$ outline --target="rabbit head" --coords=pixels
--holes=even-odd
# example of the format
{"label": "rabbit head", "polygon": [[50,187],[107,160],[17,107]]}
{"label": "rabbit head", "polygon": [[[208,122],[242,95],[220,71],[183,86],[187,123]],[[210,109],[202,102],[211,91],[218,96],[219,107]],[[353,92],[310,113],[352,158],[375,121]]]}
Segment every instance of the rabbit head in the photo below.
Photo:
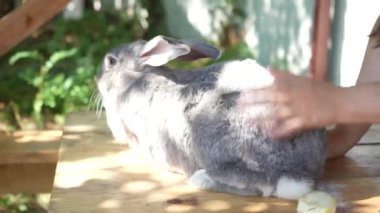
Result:
{"label": "rabbit head", "polygon": [[159,35],[148,41],[140,40],[132,43],[119,46],[108,52],[105,56],[102,63],[100,73],[97,79],[97,84],[101,94],[104,95],[110,90],[110,87],[125,87],[125,76],[130,77],[141,75],[141,73],[149,71],[151,67],[159,67],[174,59],[187,60],[194,60],[202,58],[210,58],[215,59],[219,57],[220,51],[216,48],[202,42],[189,40],[179,40]]}

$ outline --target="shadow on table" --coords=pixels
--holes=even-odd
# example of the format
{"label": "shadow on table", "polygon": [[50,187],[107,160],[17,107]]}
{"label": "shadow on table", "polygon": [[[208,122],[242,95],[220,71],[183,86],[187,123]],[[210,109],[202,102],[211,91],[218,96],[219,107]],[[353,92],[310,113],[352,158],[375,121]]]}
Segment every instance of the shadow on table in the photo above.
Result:
{"label": "shadow on table", "polygon": [[[296,202],[287,201],[271,198],[242,197],[223,193],[200,191],[186,184],[185,176],[164,171],[152,165],[142,161],[136,154],[127,148],[107,141],[102,156],[95,152],[82,153],[82,160],[72,148],[73,160],[64,161],[60,163],[54,189],[50,208],[51,212],[69,211],[74,212],[86,212],[90,211],[109,212],[127,211],[136,212],[255,212],[295,212]],[[346,205],[341,212],[349,212],[353,209],[359,211],[378,208],[375,203],[380,203],[379,191],[371,187],[380,185],[380,180],[374,181],[366,177],[361,178],[360,173],[353,174],[356,178],[346,178],[342,176],[337,176],[338,172],[350,174],[347,170],[355,171],[355,160],[348,158],[327,164],[327,169],[332,175],[324,179],[330,182],[344,187],[338,188],[344,197],[343,201],[355,201],[351,206]],[[331,171],[336,168],[336,174]]]}
{"label": "shadow on table", "polygon": [[[76,121],[72,123],[89,123],[95,125],[67,125],[61,147],[49,212],[295,212],[297,202],[271,198],[244,197],[223,193],[218,193],[198,190],[186,184],[186,178],[182,175],[171,173],[157,167],[143,160],[137,153],[130,150],[125,146],[113,142],[107,128],[96,124],[104,121],[90,117],[92,120]],[[323,180],[341,186],[337,188],[342,196],[344,202],[349,201],[353,204],[346,207],[353,211],[371,211],[380,209],[380,173],[379,164],[380,147],[357,146],[351,151],[348,158],[329,162],[326,166],[326,173]],[[88,118],[88,116],[77,116],[70,120]]]}

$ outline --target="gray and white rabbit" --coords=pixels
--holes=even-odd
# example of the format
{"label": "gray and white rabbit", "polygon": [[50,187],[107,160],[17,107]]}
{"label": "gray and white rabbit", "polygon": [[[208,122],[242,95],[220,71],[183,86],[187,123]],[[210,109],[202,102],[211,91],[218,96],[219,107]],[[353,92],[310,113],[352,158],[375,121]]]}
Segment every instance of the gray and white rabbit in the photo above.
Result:
{"label": "gray and white rabbit", "polygon": [[[107,122],[116,140],[122,141],[129,140],[130,146],[141,150],[159,164],[168,166],[187,175],[190,183],[202,189],[232,193],[240,195],[271,196],[288,199],[296,199],[313,190],[315,182],[322,173],[326,155],[325,134],[324,130],[306,131],[289,140],[278,141],[270,139],[263,128],[246,124],[246,113],[237,102],[241,94],[249,88],[260,87],[273,80],[267,71],[252,59],[230,61],[216,64],[196,70],[171,70],[163,65],[173,59],[192,60],[205,57],[218,58],[220,53],[218,49],[200,42],[185,40],[178,40],[158,35],[149,41],[141,40],[114,48],[106,54],[96,83],[107,115]],[[271,109],[257,109],[255,113],[259,114]]]}

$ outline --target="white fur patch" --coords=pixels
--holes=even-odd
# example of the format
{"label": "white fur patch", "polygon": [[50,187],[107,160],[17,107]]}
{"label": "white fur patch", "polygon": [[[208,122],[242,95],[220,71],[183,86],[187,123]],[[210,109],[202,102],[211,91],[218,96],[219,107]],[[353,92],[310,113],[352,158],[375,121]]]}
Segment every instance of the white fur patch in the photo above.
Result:
{"label": "white fur patch", "polygon": [[188,182],[189,184],[201,189],[209,189],[214,188],[215,182],[207,173],[205,169],[201,169],[197,171],[188,179]]}
{"label": "white fur patch", "polygon": [[256,88],[260,88],[271,85],[274,81],[274,77],[270,74],[269,70],[266,69],[260,65],[253,59],[247,59],[240,61],[234,61],[226,63],[222,69],[220,76],[217,83],[218,87],[221,88],[233,90],[242,90]]}
{"label": "white fur patch", "polygon": [[277,183],[276,190],[274,193],[274,196],[281,198],[293,200],[297,200],[298,199],[304,195],[312,191],[313,189],[313,184],[311,181],[305,180],[297,180],[284,176],[282,177],[281,177]]}
{"label": "white fur patch", "polygon": [[264,197],[268,197],[272,195],[273,191],[273,189],[274,187],[270,185],[267,184],[263,185],[265,184],[260,185],[262,184],[258,185],[258,187],[262,192],[262,196]]}

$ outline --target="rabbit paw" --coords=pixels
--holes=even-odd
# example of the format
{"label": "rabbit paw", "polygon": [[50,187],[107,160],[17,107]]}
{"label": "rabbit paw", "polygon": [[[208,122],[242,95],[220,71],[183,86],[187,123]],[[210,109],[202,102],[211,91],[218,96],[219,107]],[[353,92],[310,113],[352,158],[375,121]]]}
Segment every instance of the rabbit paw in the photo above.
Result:
{"label": "rabbit paw", "polygon": [[206,190],[209,189],[214,189],[217,187],[217,183],[208,175],[205,169],[203,169],[196,171],[188,180],[189,184],[190,184],[198,188]]}

